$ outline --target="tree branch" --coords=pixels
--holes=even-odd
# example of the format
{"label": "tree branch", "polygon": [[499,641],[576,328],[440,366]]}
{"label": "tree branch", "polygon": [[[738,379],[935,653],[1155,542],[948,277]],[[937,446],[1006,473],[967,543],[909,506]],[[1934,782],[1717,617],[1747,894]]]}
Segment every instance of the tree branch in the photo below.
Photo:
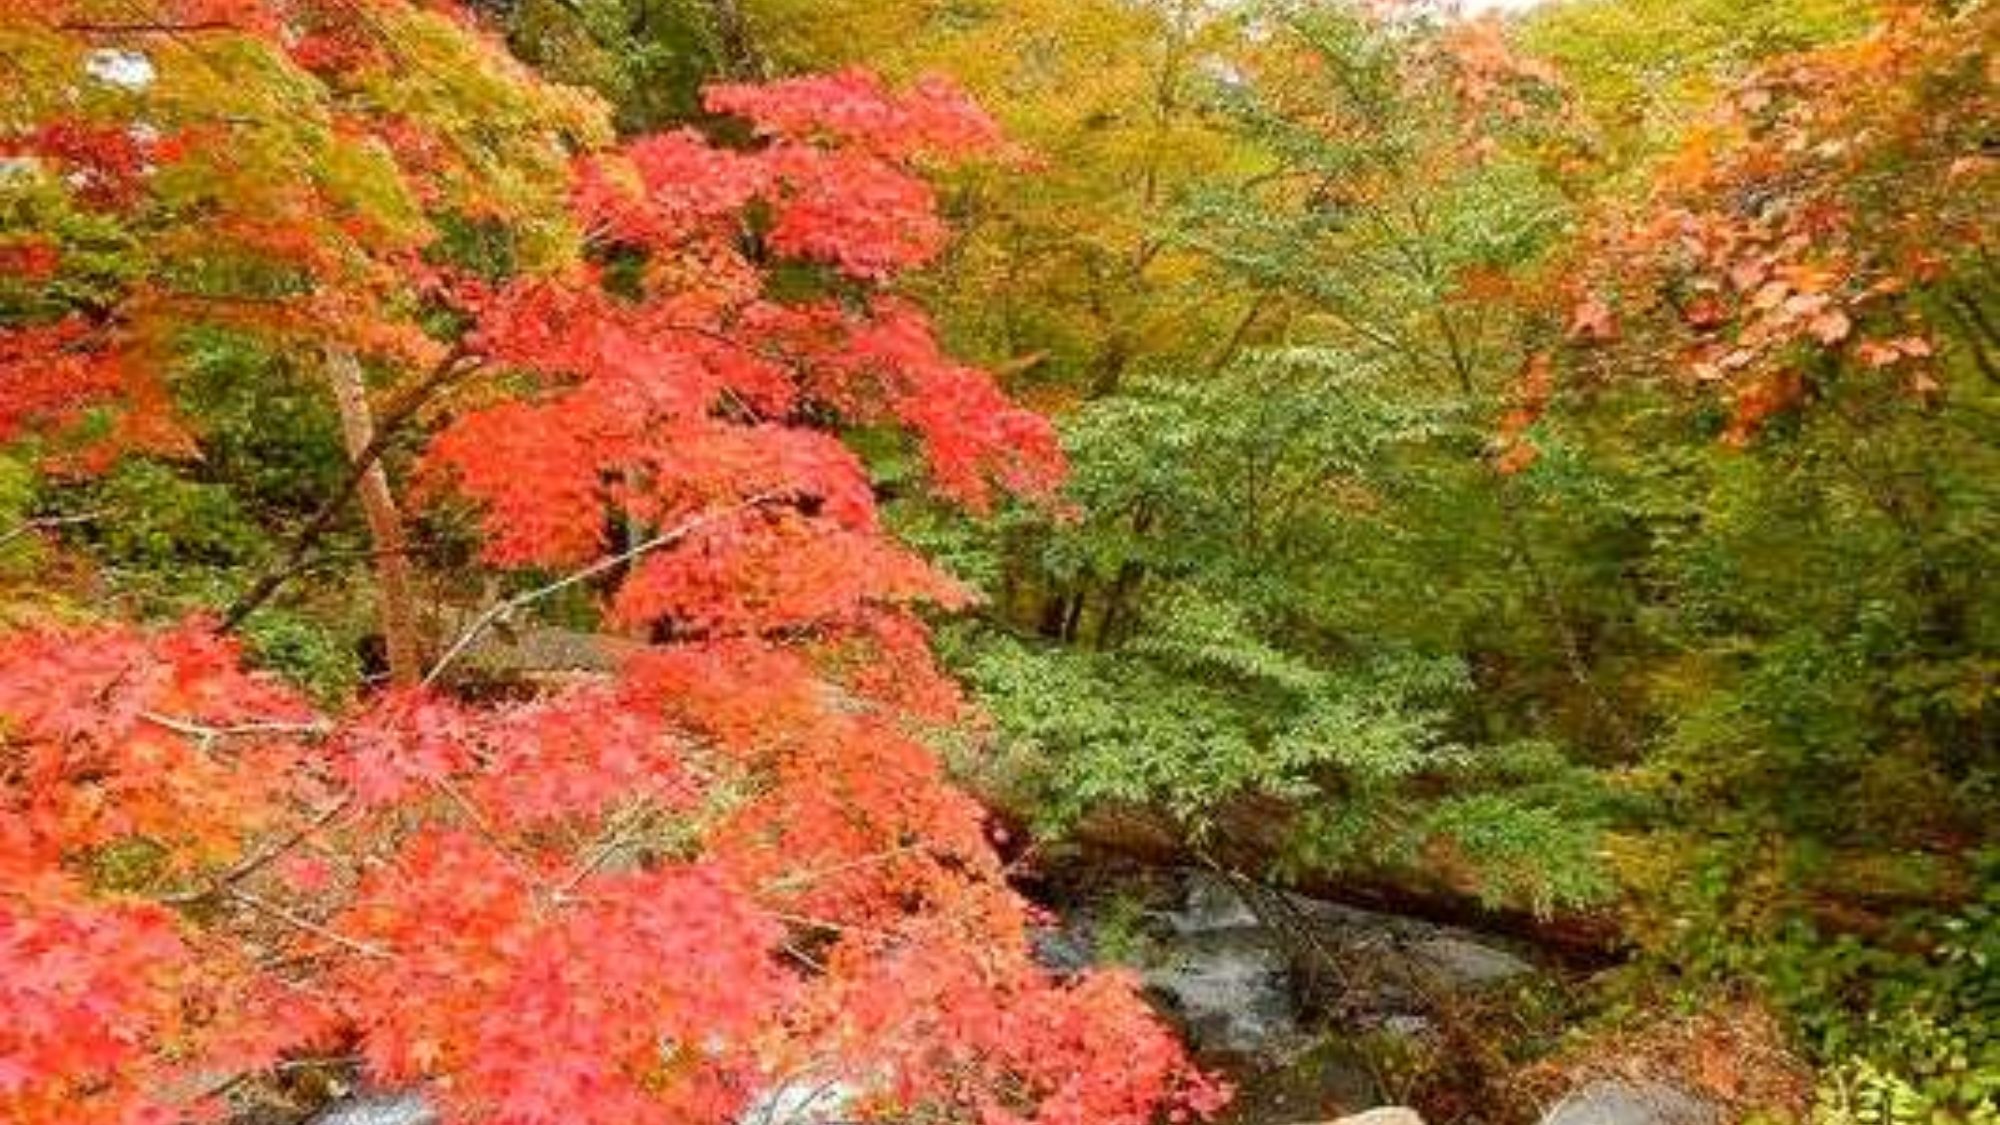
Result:
{"label": "tree branch", "polygon": [[93,522],[108,514],[108,509],[97,509],[70,515],[35,518],[27,520],[0,535],[0,547],[40,530]]}
{"label": "tree branch", "polygon": [[191,719],[149,710],[140,712],[140,718],[161,727],[208,743],[228,738],[291,734],[312,737],[323,737],[332,731],[332,724],[325,720],[298,722],[279,720],[260,720],[222,726],[213,726]]}
{"label": "tree branch", "polygon": [[753,898],[775,893],[782,894],[803,889],[820,880],[839,874],[892,861],[908,855],[932,852],[932,845],[926,840],[917,843],[868,854],[848,861],[808,871],[784,874],[759,885]]}
{"label": "tree branch", "polygon": [[534,603],[568,588],[613,570],[646,554],[678,542],[698,530],[725,518],[780,500],[786,493],[774,490],[761,493],[728,507],[707,512],[643,541],[627,550],[608,557],[550,583],[497,603],[479,615],[447,649],[421,681],[422,686],[430,686],[487,628]]}
{"label": "tree branch", "polygon": [[67,21],[57,24],[57,29],[66,32],[90,34],[152,34],[175,35],[186,33],[241,30],[237,25],[225,20],[217,19],[175,23],[148,21],[121,22],[109,21]]}
{"label": "tree branch", "polygon": [[299,915],[283,907],[237,888],[226,888],[227,896],[301,931],[320,938],[360,955],[377,959],[392,959],[396,956],[392,950],[357,941]]}
{"label": "tree branch", "polygon": [[345,507],[347,501],[391,443],[401,428],[435,395],[458,380],[482,369],[470,354],[461,350],[449,354],[423,381],[407,391],[376,419],[375,431],[370,441],[351,458],[347,474],[296,534],[286,554],[271,567],[226,610],[221,627],[227,631],[237,629],[249,615],[271,598],[290,578],[303,571],[301,565],[319,539],[326,534]]}
{"label": "tree branch", "polygon": [[232,893],[233,886],[285,855],[329,824],[353,804],[354,796],[349,794],[342,797],[285,838],[256,854],[246,858],[214,878],[206,888],[161,897],[160,902],[170,905],[188,905],[217,896]]}
{"label": "tree branch", "polygon": [[615,821],[600,837],[589,853],[556,888],[556,897],[565,898],[630,842],[637,830],[651,822],[653,810],[648,805],[651,795],[649,791],[624,814],[614,817]]}

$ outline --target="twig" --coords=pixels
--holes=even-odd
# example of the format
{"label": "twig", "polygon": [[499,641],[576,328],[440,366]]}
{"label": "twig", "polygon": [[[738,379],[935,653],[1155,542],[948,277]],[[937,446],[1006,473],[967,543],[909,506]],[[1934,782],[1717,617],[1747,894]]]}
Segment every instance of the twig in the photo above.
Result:
{"label": "twig", "polygon": [[626,814],[618,818],[618,823],[602,835],[601,841],[591,852],[556,888],[557,898],[565,897],[627,844],[632,833],[651,819],[651,810],[647,803],[651,798],[651,793],[642,795]]}
{"label": "twig", "polygon": [[192,719],[147,710],[139,713],[142,719],[172,731],[208,742],[227,738],[287,734],[322,737],[332,732],[333,727],[329,721],[295,722],[276,720],[261,720],[222,726],[207,725]]}
{"label": "twig", "polygon": [[226,890],[228,897],[304,932],[325,940],[363,956],[380,959],[392,959],[397,955],[391,950],[355,940],[238,888],[231,887]]}
{"label": "twig", "polygon": [[827,971],[824,963],[802,950],[795,943],[785,942],[780,947],[782,952],[792,957],[814,973],[823,974]]}
{"label": "twig", "polygon": [[[817,917],[789,912],[773,910],[765,910],[768,916],[779,921],[808,928],[843,934],[861,928]],[[883,933],[883,931],[864,931],[863,932]]]}
{"label": "twig", "polygon": [[772,879],[759,886],[758,893],[782,893],[797,890],[821,879],[852,870],[888,862],[906,855],[931,851],[930,842],[924,841],[862,856],[854,859],[814,870],[786,874]]}
{"label": "twig", "polygon": [[362,548],[347,550],[330,550],[307,556],[297,563],[274,571],[273,576],[280,586],[301,575],[330,568],[344,563],[359,562],[371,562],[394,557],[420,559],[436,553],[435,547],[405,545],[395,549]]}
{"label": "twig", "polygon": [[530,863],[503,840],[482,812],[459,787],[452,783],[448,777],[441,777],[431,782],[434,788],[445,795],[461,812],[485,841],[514,867],[530,884],[539,889],[546,889],[546,882]]}
{"label": "twig", "polygon": [[241,30],[236,25],[226,20],[204,20],[181,23],[151,22],[66,21],[56,25],[58,30],[75,33],[89,33],[113,35],[138,34],[177,35],[187,33]]}
{"label": "twig", "polygon": [[446,650],[421,681],[422,686],[430,686],[487,628],[534,603],[570,587],[597,577],[644,555],[680,541],[699,529],[726,518],[780,499],[786,493],[770,490],[725,508],[714,510],[686,521],[615,555],[610,556],[553,582],[497,603],[480,614]]}
{"label": "twig", "polygon": [[89,511],[68,515],[44,517],[27,520],[12,529],[0,534],[0,546],[4,546],[36,531],[59,527],[92,522],[108,514],[109,509],[96,509]]}
{"label": "twig", "polygon": [[211,880],[209,885],[201,890],[184,892],[166,896],[159,901],[171,905],[186,905],[228,893],[232,887],[286,854],[329,824],[353,804],[354,796],[348,793],[281,841],[254,855],[248,857]]}

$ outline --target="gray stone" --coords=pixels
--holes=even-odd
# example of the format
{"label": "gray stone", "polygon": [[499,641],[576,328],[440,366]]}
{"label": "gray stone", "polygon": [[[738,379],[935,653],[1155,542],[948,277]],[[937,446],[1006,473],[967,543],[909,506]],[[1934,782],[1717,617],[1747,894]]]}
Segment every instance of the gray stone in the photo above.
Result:
{"label": "gray stone", "polygon": [[575,674],[599,674],[616,670],[624,661],[647,647],[631,639],[609,634],[566,629],[531,621],[503,619],[480,626],[485,609],[434,601],[422,607],[427,630],[447,646],[480,625],[479,630],[456,660],[457,666],[491,676],[558,677]]}
{"label": "gray stone", "polygon": [[854,1120],[851,1109],[862,1092],[852,1084],[836,1079],[799,1078],[779,1084],[757,1095],[737,1119],[737,1125],[841,1125]]}
{"label": "gray stone", "polygon": [[1544,1115],[1540,1125],[1721,1125],[1724,1116],[1716,1105],[1663,1082],[1617,1078],[1593,1080],[1577,1088]]}
{"label": "gray stone", "polygon": [[153,84],[157,76],[157,68],[148,56],[136,51],[107,48],[91,52],[85,59],[85,70],[92,77],[111,86],[130,91],[142,90]]}
{"label": "gray stone", "polygon": [[1332,930],[1350,930],[1383,932],[1415,927],[1425,927],[1422,923],[1392,915],[1298,894],[1287,892],[1283,897],[1291,909],[1311,919],[1322,927]]}
{"label": "gray stone", "polygon": [[354,1095],[331,1104],[309,1120],[308,1125],[438,1125],[439,1119],[434,1110],[421,1095],[413,1091]]}
{"label": "gray stone", "polygon": [[1424,1119],[1413,1109],[1400,1106],[1384,1106],[1370,1109],[1362,1113],[1336,1119],[1329,1125],[1425,1125]]}
{"label": "gray stone", "polygon": [[1052,973],[1065,976],[1080,973],[1092,967],[1097,959],[1094,944],[1089,934],[1077,928],[1067,926],[1035,927],[1029,931],[1030,952],[1036,963]]}
{"label": "gray stone", "polygon": [[1496,983],[1535,972],[1532,965],[1511,953],[1456,936],[1435,936],[1416,943],[1411,950],[1412,954],[1444,984],[1462,987],[1477,987]]}
{"label": "gray stone", "polygon": [[1422,1039],[1430,1037],[1435,1033],[1435,1026],[1431,1020],[1421,1015],[1400,1013],[1387,1016],[1380,1021],[1380,1030],[1387,1035],[1402,1039]]}
{"label": "gray stone", "polygon": [[1289,958],[1259,931],[1232,930],[1192,935],[1181,940],[1163,964],[1146,968],[1141,976],[1149,989],[1166,997],[1191,1038],[1200,1048],[1244,1052],[1258,1051],[1293,1039],[1298,1032],[1297,1011],[1292,994]]}
{"label": "gray stone", "polygon": [[1168,920],[1175,932],[1181,934],[1200,934],[1257,928],[1263,924],[1236,888],[1227,879],[1199,871],[1188,878],[1184,908],[1167,914]]}

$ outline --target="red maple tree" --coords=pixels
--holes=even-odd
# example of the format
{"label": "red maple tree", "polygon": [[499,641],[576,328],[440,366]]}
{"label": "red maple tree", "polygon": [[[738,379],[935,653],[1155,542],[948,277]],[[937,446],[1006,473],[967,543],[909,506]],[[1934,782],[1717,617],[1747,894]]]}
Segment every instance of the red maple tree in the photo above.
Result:
{"label": "red maple tree", "polygon": [[[998,147],[991,121],[944,84],[896,92],[863,73],[712,89],[708,108],[749,122],[754,141],[728,148],[690,130],[612,146],[566,96],[540,89],[457,11],[396,0],[164,0],[111,6],[66,2],[0,20],[30,60],[73,68],[101,50],[201,50],[328,93],[316,139],[362,138],[372,185],[407,202],[371,215],[336,178],[242,182],[244,130],[279,127],[274,117],[139,132],[129,122],[187,116],[204,79],[34,105],[47,119],[4,141],[56,214],[115,226],[150,268],[118,277],[78,308],[51,297],[35,321],[0,330],[0,428],[47,438],[101,405],[138,422],[92,440],[98,457],[184,450],[201,425],[169,407],[179,334],[194,324],[253,334],[281,348],[333,343],[402,378],[384,419],[433,422],[415,495],[477,510],[487,564],[591,576],[614,626],[652,643],[616,676],[507,705],[465,703],[445,691],[460,645],[445,646],[424,679],[326,716],[239,662],[235,644],[206,619],[165,631],[41,615],[0,640],[0,1117],[25,1123],[165,1122],[212,1111],[231,1083],[291,1055],[360,1053],[374,1081],[422,1084],[451,1120],[500,1123],[728,1121],[761,1093],[798,1081],[837,1084],[867,1108],[967,1121],[1126,1122],[1213,1108],[1219,1095],[1116,973],[1056,980],[1033,963],[1024,934],[1033,912],[1009,887],[977,802],[951,786],[922,731],[963,717],[955,691],[931,660],[921,610],[964,604],[967,592],[884,531],[867,471],[839,436],[855,426],[908,433],[940,494],[979,509],[1002,495],[1045,496],[1062,475],[1051,428],[941,350],[923,313],[893,292],[896,276],[931,261],[946,237],[924,171]],[[507,223],[533,213],[534,184],[506,197],[463,114],[426,115],[383,91],[430,55],[480,67],[481,97],[570,134],[531,143],[563,148],[569,250],[496,278],[447,264],[427,217],[449,210]],[[54,287],[82,267],[59,229],[9,237],[10,285]],[[205,256],[252,262],[279,276],[249,299],[189,273],[192,215]]]}

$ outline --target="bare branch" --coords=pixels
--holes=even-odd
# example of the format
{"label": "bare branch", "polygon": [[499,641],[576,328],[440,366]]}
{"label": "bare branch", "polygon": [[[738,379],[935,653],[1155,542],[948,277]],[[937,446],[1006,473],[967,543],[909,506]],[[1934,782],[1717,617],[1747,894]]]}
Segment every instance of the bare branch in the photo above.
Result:
{"label": "bare branch", "polygon": [[231,892],[232,887],[289,852],[329,824],[353,804],[354,796],[349,794],[342,797],[285,838],[254,855],[248,857],[215,877],[206,888],[167,896],[158,900],[169,905],[186,905]]}
{"label": "bare branch", "polygon": [[462,790],[445,777],[441,777],[432,782],[433,788],[442,793],[457,807],[484,840],[531,884],[539,889],[546,889],[546,882],[530,863],[504,841],[485,815]]}
{"label": "bare branch", "polygon": [[207,725],[193,719],[147,710],[140,713],[142,719],[169,730],[208,742],[231,738],[257,737],[276,735],[294,735],[317,738],[330,734],[334,726],[327,720],[300,722],[277,720],[260,720],[221,726]]}
{"label": "bare branch", "polygon": [[930,842],[919,842],[865,855],[845,862],[813,870],[791,873],[774,878],[759,886],[758,894],[784,893],[801,889],[830,876],[889,862],[904,856],[932,851]]}
{"label": "bare branch", "polygon": [[238,26],[226,20],[205,20],[179,23],[154,22],[66,21],[57,25],[58,30],[75,33],[116,35],[129,34],[147,34],[176,35],[188,33],[241,30]]}
{"label": "bare branch", "polygon": [[109,513],[109,509],[96,509],[90,511],[68,515],[44,517],[27,520],[12,529],[0,534],[0,547],[38,531],[59,527],[89,523],[98,520]]}
{"label": "bare branch", "polygon": [[528,606],[568,588],[613,570],[644,555],[676,543],[698,530],[726,518],[779,500],[786,494],[775,490],[758,494],[731,506],[703,513],[615,555],[609,556],[553,582],[497,603],[479,615],[446,650],[420,682],[425,686],[433,684],[454,661],[461,656],[486,629]]}
{"label": "bare branch", "polygon": [[615,823],[608,827],[590,853],[556,888],[556,895],[560,898],[569,894],[620,850],[629,844],[635,832],[652,819],[652,809],[647,805],[651,794],[646,794],[630,808],[628,812],[615,818]]}
{"label": "bare branch", "polygon": [[376,959],[393,959],[396,955],[393,950],[355,940],[284,908],[233,886],[226,891],[228,897],[301,931],[320,938],[357,954]]}

